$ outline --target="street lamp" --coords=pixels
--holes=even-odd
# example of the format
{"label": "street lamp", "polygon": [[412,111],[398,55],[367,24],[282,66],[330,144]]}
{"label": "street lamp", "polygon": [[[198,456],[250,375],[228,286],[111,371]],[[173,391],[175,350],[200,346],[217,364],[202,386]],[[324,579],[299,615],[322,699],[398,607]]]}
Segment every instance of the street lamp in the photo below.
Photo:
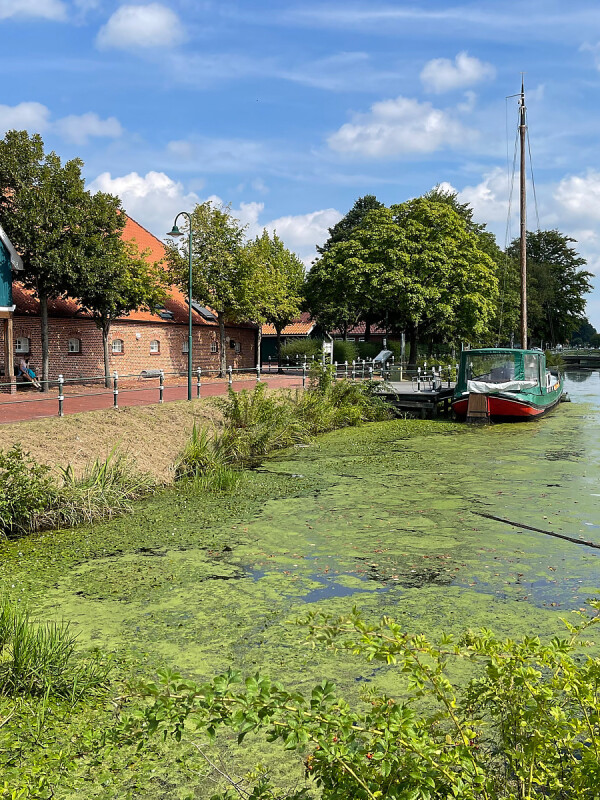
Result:
{"label": "street lamp", "polygon": [[192,400],[192,222],[191,215],[187,212],[180,212],[176,217],[171,231],[166,235],[176,238],[183,236],[183,232],[177,227],[177,221],[181,215],[187,218],[189,227],[189,239],[188,243],[189,255],[188,296],[188,302],[189,306],[188,313],[188,371],[187,375],[188,383],[188,400]]}

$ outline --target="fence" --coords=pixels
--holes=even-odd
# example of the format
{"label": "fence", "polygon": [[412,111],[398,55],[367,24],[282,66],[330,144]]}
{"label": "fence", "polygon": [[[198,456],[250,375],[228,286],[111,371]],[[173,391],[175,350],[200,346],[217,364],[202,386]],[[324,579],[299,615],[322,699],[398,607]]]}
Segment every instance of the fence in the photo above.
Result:
{"label": "fence", "polygon": [[[57,389],[56,398],[45,393],[31,397],[15,399],[4,399],[1,393],[3,389],[14,387],[14,383],[0,383],[0,410],[5,407],[56,401],[55,411],[60,417],[64,416],[65,404],[74,399],[112,396],[112,408],[119,409],[119,395],[155,391],[155,395],[149,397],[148,402],[164,403],[165,389],[175,387],[164,382],[166,378],[187,378],[187,372],[165,372],[161,370],[145,370],[140,373],[123,375],[113,372],[108,380],[104,374],[65,379],[62,375],[46,382],[48,387]],[[369,380],[410,382],[414,392],[440,389],[445,381],[450,386],[457,367],[433,368],[429,373],[426,366],[409,371],[402,365],[395,365],[392,357],[386,362],[368,359],[332,364],[332,380],[364,381]],[[291,363],[288,358],[280,367],[269,359],[266,369],[258,365],[254,368],[227,368],[225,379],[227,386],[232,387],[234,377],[252,376],[258,384],[262,376],[283,372],[284,375],[301,377],[301,385],[305,389],[309,377],[310,367],[319,361],[305,359],[301,362]],[[202,396],[203,379],[209,379],[220,374],[219,370],[197,368],[193,374],[196,399]],[[100,391],[68,392],[70,386],[84,386],[90,384],[104,384]],[[144,386],[124,385],[124,381],[144,381]],[[184,384],[178,383],[176,387],[182,388]]]}

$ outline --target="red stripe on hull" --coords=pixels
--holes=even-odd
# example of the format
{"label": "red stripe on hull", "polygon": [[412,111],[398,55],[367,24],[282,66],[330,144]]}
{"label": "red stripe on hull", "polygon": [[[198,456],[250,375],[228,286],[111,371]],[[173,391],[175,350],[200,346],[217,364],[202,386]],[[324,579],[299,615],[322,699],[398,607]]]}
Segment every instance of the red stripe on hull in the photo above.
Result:
{"label": "red stripe on hull", "polygon": [[[525,419],[530,419],[539,416],[553,406],[538,407],[532,406],[516,400],[490,395],[488,397],[488,404],[489,412],[491,417],[509,417]],[[468,405],[468,398],[464,398],[453,403],[452,407],[455,413],[459,416],[466,416]]]}

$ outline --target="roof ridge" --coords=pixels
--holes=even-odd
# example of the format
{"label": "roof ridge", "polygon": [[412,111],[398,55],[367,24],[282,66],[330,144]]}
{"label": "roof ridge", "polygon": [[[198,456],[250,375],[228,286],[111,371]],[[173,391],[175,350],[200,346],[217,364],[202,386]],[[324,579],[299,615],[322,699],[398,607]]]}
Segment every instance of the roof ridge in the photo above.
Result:
{"label": "roof ridge", "polygon": [[125,216],[132,222],[144,231],[153,238],[164,248],[166,248],[166,244],[160,240],[157,236],[150,231],[144,226],[132,217],[125,211]]}

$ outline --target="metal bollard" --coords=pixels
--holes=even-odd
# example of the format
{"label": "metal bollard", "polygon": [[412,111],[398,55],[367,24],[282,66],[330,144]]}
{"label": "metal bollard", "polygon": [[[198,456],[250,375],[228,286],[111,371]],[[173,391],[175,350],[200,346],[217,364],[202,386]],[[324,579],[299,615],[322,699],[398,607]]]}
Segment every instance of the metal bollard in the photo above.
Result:
{"label": "metal bollard", "polygon": [[118,393],[119,395],[118,386],[118,375],[117,371],[114,371],[113,376],[113,408],[118,410]]}
{"label": "metal bollard", "polygon": [[256,381],[257,383],[261,381],[261,368],[260,364],[257,364],[256,369]]}
{"label": "metal bollard", "polygon": [[306,384],[306,362],[303,366],[302,373],[302,385],[303,389],[305,388]]}
{"label": "metal bollard", "polygon": [[448,374],[447,381],[448,388],[450,388],[451,382],[451,369],[450,365],[447,365]]}
{"label": "metal bollard", "polygon": [[159,403],[161,404],[163,403],[164,383],[164,374],[163,370],[160,370],[159,379]]}
{"label": "metal bollard", "polygon": [[421,369],[422,368],[418,367],[417,372],[417,391],[420,391],[421,389]]}
{"label": "metal bollard", "polygon": [[371,365],[369,368],[369,380],[373,380],[373,368]]}
{"label": "metal bollard", "polygon": [[334,381],[337,380],[338,374],[338,365],[337,361],[334,361],[334,366],[333,379]]}
{"label": "metal bollard", "polygon": [[362,377],[364,380],[365,376],[365,365],[366,363],[364,358],[362,361]]}
{"label": "metal bollard", "polygon": [[351,377],[352,381],[355,381],[356,379],[356,363],[354,359],[352,362]]}
{"label": "metal bollard", "polygon": [[227,370],[228,374],[228,384],[231,389],[232,383],[232,366],[229,366]]}
{"label": "metal bollard", "polygon": [[271,372],[271,365],[272,359],[270,355],[268,358],[268,369],[269,375]]}
{"label": "metal bollard", "polygon": [[63,417],[64,386],[64,378],[62,374],[59,374],[58,379],[58,401],[59,407],[58,413],[59,417]]}
{"label": "metal bollard", "polygon": [[345,373],[344,372],[346,381],[348,378],[348,363],[346,359],[344,363]]}
{"label": "metal bollard", "polygon": [[197,398],[200,398],[201,394],[201,372],[202,372],[200,367],[198,367],[197,372]]}

